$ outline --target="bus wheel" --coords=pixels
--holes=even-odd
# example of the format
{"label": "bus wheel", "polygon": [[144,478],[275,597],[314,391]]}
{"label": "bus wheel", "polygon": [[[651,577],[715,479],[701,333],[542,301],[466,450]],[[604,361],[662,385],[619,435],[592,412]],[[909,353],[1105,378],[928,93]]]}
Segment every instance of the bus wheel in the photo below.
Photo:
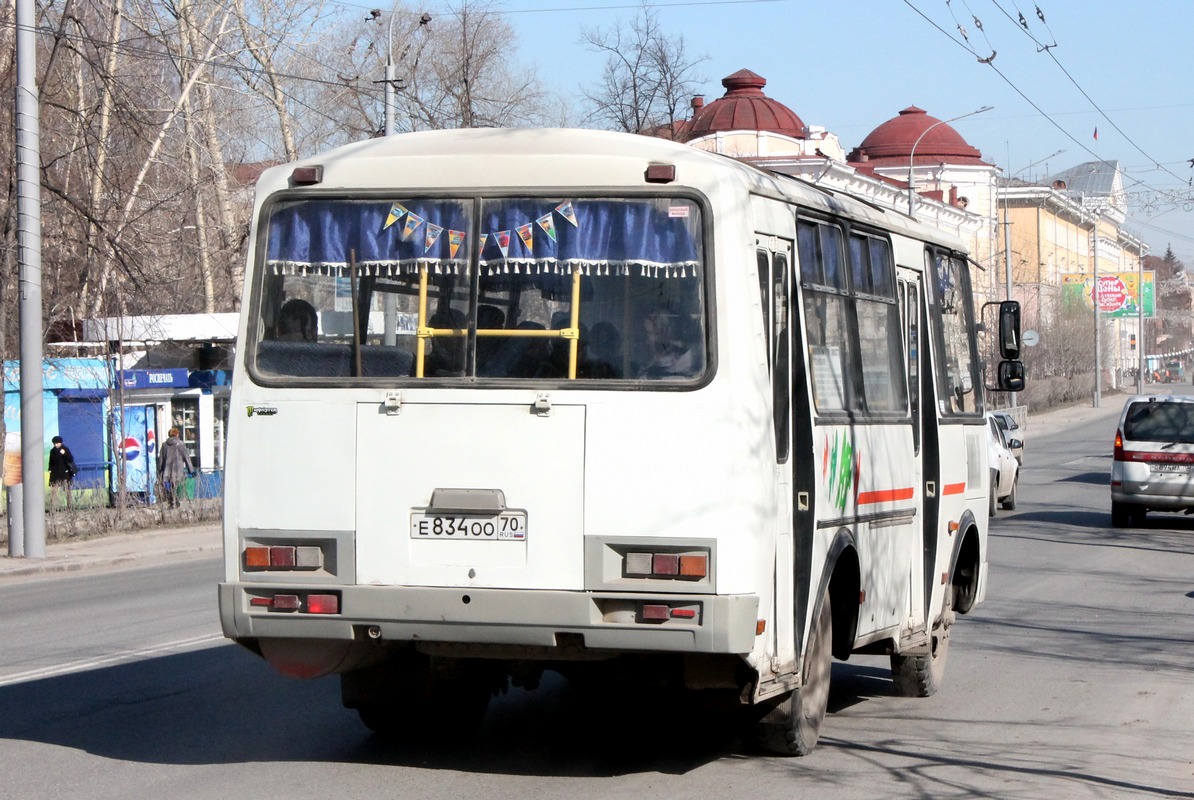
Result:
{"label": "bus wheel", "polygon": [[801,687],[785,695],[757,725],[758,743],[768,751],[779,755],[792,756],[805,756],[814,749],[826,714],[831,677],[832,649],[832,612],[829,594],[827,590],[821,598],[820,609],[815,619],[803,665]]}
{"label": "bus wheel", "polygon": [[443,743],[445,736],[459,738],[460,731],[476,728],[484,717],[499,677],[504,681],[505,675],[485,662],[447,660],[438,662],[418,654],[408,653],[376,669],[342,675],[342,689],[346,705],[356,709],[363,724],[376,734],[405,742],[431,744]]}
{"label": "bus wheel", "polygon": [[890,659],[893,682],[897,695],[907,697],[928,697],[936,693],[943,683],[946,663],[949,647],[949,635],[953,612],[948,606],[942,619],[933,629],[929,654],[913,655],[907,656],[892,654]]}

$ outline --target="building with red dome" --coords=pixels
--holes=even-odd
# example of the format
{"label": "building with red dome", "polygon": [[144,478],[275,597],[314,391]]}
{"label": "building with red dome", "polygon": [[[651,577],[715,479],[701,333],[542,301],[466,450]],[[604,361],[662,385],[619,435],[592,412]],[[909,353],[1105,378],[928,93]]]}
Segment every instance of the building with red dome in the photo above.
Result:
{"label": "building with red dome", "polygon": [[[1082,275],[1137,272],[1148,246],[1122,228],[1127,216],[1117,162],[1106,162],[1109,177],[1088,186],[1066,172],[1058,182],[1047,179],[1038,184],[1000,176],[1003,170],[970,145],[953,125],[912,104],[876,127],[847,154],[835,133],[809,123],[789,107],[765,94],[766,78],[744,68],[721,80],[727,93],[706,105],[701,97],[693,99],[691,119],[680,122],[669,135],[698,148],[727,155],[763,168],[858,196],[947,230],[963,240],[982,271],[975,274],[979,302],[1013,296],[1024,304],[1026,327],[1047,326],[1061,299],[1063,283]],[[1115,341],[1126,341],[1132,332],[1143,341],[1138,319],[1114,319]],[[1133,355],[1120,346],[1113,358],[1119,373],[1133,369]]]}

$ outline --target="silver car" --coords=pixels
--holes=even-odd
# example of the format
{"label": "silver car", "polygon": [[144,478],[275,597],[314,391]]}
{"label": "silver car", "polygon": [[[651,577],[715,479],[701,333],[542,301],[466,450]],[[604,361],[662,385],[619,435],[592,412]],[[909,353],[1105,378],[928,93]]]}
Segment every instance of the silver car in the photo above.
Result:
{"label": "silver car", "polygon": [[1010,448],[1018,463],[1022,466],[1023,460],[1023,450],[1025,438],[1025,432],[1013,415],[1006,411],[997,410],[989,412],[1003,432],[1005,439],[1015,439],[1019,446]]}
{"label": "silver car", "polygon": [[1019,463],[1011,452],[1013,447],[1023,445],[1018,439],[1007,439],[990,411],[986,415],[988,431],[988,444],[989,466],[991,474],[991,485],[989,499],[989,515],[995,516],[997,503],[1007,510],[1015,510],[1017,503],[1017,496]]}
{"label": "silver car", "polygon": [[1121,414],[1115,437],[1110,486],[1112,523],[1116,528],[1143,524],[1148,510],[1194,512],[1194,397],[1144,395],[1128,398]]}

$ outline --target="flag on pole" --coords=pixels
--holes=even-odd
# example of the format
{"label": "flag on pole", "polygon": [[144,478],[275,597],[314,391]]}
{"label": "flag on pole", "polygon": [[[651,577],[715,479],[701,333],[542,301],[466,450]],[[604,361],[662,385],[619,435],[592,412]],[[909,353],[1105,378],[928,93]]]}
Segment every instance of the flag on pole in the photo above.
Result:
{"label": "flag on pole", "polygon": [[1098,137],[1098,133],[1097,126],[1094,129],[1093,137],[1097,142]]}

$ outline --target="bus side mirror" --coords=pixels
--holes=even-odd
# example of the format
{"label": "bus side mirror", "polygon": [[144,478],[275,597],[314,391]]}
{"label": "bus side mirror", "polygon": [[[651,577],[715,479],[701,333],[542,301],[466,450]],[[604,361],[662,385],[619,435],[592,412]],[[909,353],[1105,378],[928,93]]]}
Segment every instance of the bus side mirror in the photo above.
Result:
{"label": "bus side mirror", "polygon": [[1021,341],[1021,313],[1019,301],[1006,300],[999,303],[999,347],[1002,358],[1012,360],[1018,359],[1020,355]]}
{"label": "bus side mirror", "polygon": [[996,388],[1001,391],[1018,392],[1023,391],[1025,384],[1025,372],[1023,363],[1017,360],[1009,360],[998,363],[998,384]]}

